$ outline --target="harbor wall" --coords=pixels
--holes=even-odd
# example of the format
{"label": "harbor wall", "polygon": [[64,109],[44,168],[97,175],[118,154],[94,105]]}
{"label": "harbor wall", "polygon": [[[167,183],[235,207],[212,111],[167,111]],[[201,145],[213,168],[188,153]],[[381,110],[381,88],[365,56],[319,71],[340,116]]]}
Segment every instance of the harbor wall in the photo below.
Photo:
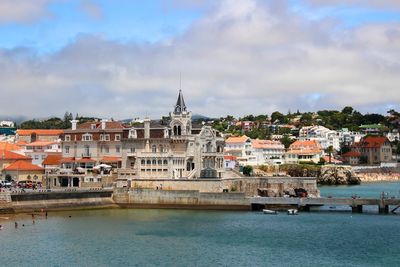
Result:
{"label": "harbor wall", "polygon": [[273,195],[271,196],[283,196],[285,191],[291,192],[296,188],[303,188],[308,191],[311,196],[319,196],[319,192],[317,185],[316,178],[310,177],[243,177],[239,178],[211,179],[200,179],[196,180],[184,179],[175,180],[167,179],[135,179],[131,181],[131,188],[136,189],[146,189],[181,190],[196,190],[200,192],[219,193],[225,191],[243,193],[247,196],[254,196],[258,194],[258,189],[268,189]]}
{"label": "harbor wall", "polygon": [[116,189],[113,195],[114,202],[122,207],[133,208],[177,208],[200,209],[248,210],[251,208],[249,200],[243,193],[207,193],[194,190],[160,190],[136,188],[128,189]]}
{"label": "harbor wall", "polygon": [[86,191],[80,191],[72,192],[68,191],[60,192],[61,191],[53,192],[29,192],[7,193],[0,193],[0,213],[29,212],[37,210],[48,210],[46,211],[55,210],[79,209],[92,208],[108,208],[117,207],[112,198],[113,190],[105,191],[93,191],[90,190]]}

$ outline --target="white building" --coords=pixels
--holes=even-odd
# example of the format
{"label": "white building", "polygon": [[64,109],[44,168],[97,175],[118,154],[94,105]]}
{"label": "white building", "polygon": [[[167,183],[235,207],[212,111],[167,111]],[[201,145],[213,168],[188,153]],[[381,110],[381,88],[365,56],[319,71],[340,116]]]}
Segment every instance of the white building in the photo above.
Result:
{"label": "white building", "polygon": [[301,128],[299,132],[299,140],[304,141],[309,140],[313,140],[318,141],[322,148],[326,149],[330,146],[331,146],[336,150],[340,150],[340,144],[339,135],[337,131],[331,130],[323,126],[307,126],[302,128]]}
{"label": "white building", "polygon": [[239,164],[244,165],[249,164],[249,162],[255,162],[256,160],[255,156],[253,155],[252,154],[252,145],[251,138],[248,137],[244,135],[243,136],[235,137],[230,137],[225,140],[224,154],[234,156],[236,157]]}
{"label": "white building", "polygon": [[16,126],[15,125],[13,121],[0,121],[0,127],[8,127],[12,128]]}
{"label": "white building", "polygon": [[57,154],[61,154],[62,151],[61,146],[61,140],[55,142],[41,141],[37,141],[30,143],[22,145],[23,149],[22,152],[27,156],[31,157],[32,159],[32,164],[40,166],[42,166],[43,161],[47,158],[48,155]]}
{"label": "white building", "polygon": [[256,159],[256,165],[273,164],[281,164],[283,163],[283,159],[285,152],[285,148],[283,144],[279,141],[264,140],[254,139],[256,140],[252,140],[252,155],[254,155]]}
{"label": "white building", "polygon": [[262,140],[257,139],[253,140],[245,135],[238,137],[229,137],[225,142],[225,148],[224,150],[226,155],[236,156],[237,160],[240,165],[254,165],[277,164],[281,164],[283,161],[283,156],[285,152],[284,145],[280,141]]}
{"label": "white building", "polygon": [[392,142],[400,140],[400,135],[398,130],[396,129],[395,129],[391,132],[387,133],[386,137],[387,137],[390,142]]}
{"label": "white building", "polygon": [[366,135],[359,132],[351,131],[350,130],[346,128],[342,128],[339,132],[338,130],[339,140],[340,144],[343,144],[347,146],[350,146],[355,143],[360,142],[360,140]]}

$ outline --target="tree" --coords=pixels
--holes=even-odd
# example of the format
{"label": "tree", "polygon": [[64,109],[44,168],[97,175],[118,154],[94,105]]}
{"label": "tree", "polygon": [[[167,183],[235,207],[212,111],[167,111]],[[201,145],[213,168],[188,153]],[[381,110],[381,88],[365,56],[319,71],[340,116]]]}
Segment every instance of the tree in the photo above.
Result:
{"label": "tree", "polygon": [[245,176],[249,176],[251,175],[253,171],[253,167],[249,165],[247,165],[243,167],[243,173]]}
{"label": "tree", "polygon": [[273,124],[276,120],[277,121],[281,123],[284,123],[285,121],[285,116],[281,113],[278,111],[276,111],[272,113],[271,116],[271,121]]}
{"label": "tree", "polygon": [[285,149],[289,148],[289,146],[295,141],[293,140],[287,136],[285,135],[286,136],[282,136],[284,137],[280,139],[281,143],[285,146]]}
{"label": "tree", "polygon": [[328,153],[329,159],[329,164],[331,164],[331,159],[333,151],[334,151],[333,146],[330,146],[326,149],[326,153]]}
{"label": "tree", "polygon": [[349,115],[351,115],[353,113],[354,109],[352,107],[348,106],[347,106],[343,108],[342,113]]}

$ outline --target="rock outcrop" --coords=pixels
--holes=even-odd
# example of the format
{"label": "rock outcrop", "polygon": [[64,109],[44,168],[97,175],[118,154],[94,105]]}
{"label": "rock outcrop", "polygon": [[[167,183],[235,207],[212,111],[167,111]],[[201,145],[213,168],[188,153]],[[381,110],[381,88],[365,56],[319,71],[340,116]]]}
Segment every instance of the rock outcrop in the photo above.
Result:
{"label": "rock outcrop", "polygon": [[351,167],[347,166],[325,166],[321,167],[321,172],[319,176],[318,178],[317,176],[317,182],[318,184],[329,185],[353,185],[360,184],[361,181],[359,177],[356,176]]}

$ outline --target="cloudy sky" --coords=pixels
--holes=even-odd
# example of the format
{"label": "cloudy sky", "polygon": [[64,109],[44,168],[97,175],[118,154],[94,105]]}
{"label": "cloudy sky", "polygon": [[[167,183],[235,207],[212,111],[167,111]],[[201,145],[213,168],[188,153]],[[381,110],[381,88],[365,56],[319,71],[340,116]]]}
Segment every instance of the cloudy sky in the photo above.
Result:
{"label": "cloudy sky", "polygon": [[384,113],[391,108],[400,109],[400,1],[396,0],[220,0],[146,0],[0,0],[0,113],[2,117],[19,115],[39,118],[53,115],[62,116],[65,111],[87,115],[120,119],[147,116],[157,118],[172,111],[180,85],[180,72],[182,77],[182,88],[188,108],[194,113],[212,116],[259,114],[275,111],[313,111],[321,109],[340,109],[349,104],[364,112]]}

